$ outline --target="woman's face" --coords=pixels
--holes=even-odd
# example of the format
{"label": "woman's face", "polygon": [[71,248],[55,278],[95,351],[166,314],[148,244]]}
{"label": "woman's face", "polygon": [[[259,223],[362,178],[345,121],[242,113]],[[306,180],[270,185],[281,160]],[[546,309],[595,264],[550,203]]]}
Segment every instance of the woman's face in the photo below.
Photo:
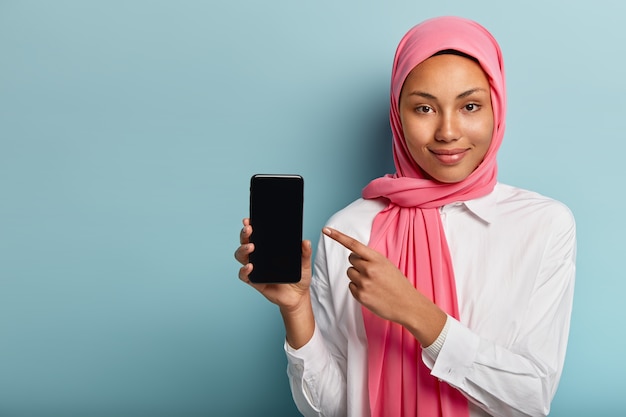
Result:
{"label": "woman's face", "polygon": [[446,54],[431,57],[419,64],[410,72],[403,86],[399,102],[400,117],[407,146],[412,157],[422,170],[432,179],[445,183],[455,183],[463,180],[475,170],[482,161],[490,145],[494,126],[489,83],[486,75],[479,64],[467,58],[455,55]]}

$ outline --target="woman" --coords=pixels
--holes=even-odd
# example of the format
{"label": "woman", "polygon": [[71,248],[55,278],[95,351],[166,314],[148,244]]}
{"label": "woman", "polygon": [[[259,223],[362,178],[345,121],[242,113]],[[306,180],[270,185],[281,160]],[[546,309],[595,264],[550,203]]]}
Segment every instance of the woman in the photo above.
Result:
{"label": "woman", "polygon": [[289,378],[295,403],[305,416],[498,416],[547,415],[561,375],[569,331],[575,272],[575,223],[570,211],[563,204],[535,193],[498,183],[496,156],[504,134],[505,98],[503,63],[499,45],[483,27],[472,21],[451,16],[427,20],[408,31],[398,46],[392,72],[390,117],[396,173],[372,181],[363,191],[363,197],[334,215],[323,230],[312,278],[310,241],[303,242],[303,279],[295,285],[262,285],[250,284],[248,256],[255,248],[248,242],[252,229],[246,218],[235,257],[243,264],[238,275],[280,308],[285,326]]}

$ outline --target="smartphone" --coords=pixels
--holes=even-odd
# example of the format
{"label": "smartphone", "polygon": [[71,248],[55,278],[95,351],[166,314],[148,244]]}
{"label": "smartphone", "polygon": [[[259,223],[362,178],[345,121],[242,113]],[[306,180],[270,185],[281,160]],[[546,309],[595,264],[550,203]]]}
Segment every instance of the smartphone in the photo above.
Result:
{"label": "smartphone", "polygon": [[250,261],[253,265],[253,270],[249,277],[252,283],[296,283],[300,281],[301,277],[302,235],[303,221],[303,201],[304,181],[300,175],[280,175],[256,174],[251,177],[250,188],[250,222],[253,230],[249,240],[254,243],[255,249],[250,255]]}

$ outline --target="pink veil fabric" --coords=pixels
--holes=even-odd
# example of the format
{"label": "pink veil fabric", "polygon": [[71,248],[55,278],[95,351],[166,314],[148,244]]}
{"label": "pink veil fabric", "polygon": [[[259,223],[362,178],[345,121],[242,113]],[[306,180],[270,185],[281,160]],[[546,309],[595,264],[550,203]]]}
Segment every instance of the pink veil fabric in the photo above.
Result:
{"label": "pink veil fabric", "polygon": [[[505,123],[505,81],[502,55],[498,44],[489,32],[476,22],[458,17],[440,17],[427,20],[412,28],[402,39],[397,48],[392,71],[390,106],[390,121],[393,137],[393,151],[396,173],[375,179],[364,188],[362,194],[365,199],[386,198],[390,204],[374,218],[369,245],[385,255],[398,266],[415,287],[451,316],[459,318],[453,268],[438,209],[445,204],[473,199],[491,193],[497,181],[496,155],[503,138]],[[405,79],[414,67],[437,52],[451,49],[460,51],[477,59],[489,79],[494,120],[494,129],[491,144],[483,161],[476,170],[461,182],[445,184],[427,178],[413,160],[406,146],[398,109],[399,96]],[[468,415],[468,402],[459,391],[433,377],[421,359],[421,348],[415,338],[400,325],[384,320],[363,307],[363,315],[368,342],[368,382],[372,417],[419,416],[436,416],[459,417]]]}

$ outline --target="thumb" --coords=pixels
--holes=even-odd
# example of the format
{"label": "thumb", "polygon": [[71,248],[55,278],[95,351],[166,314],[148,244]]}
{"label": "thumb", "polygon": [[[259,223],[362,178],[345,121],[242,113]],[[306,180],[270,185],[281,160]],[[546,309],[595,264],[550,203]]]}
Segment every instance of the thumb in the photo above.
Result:
{"label": "thumb", "polygon": [[305,239],[302,243],[302,269],[305,270],[309,270],[311,269],[312,257],[312,248],[311,241]]}

